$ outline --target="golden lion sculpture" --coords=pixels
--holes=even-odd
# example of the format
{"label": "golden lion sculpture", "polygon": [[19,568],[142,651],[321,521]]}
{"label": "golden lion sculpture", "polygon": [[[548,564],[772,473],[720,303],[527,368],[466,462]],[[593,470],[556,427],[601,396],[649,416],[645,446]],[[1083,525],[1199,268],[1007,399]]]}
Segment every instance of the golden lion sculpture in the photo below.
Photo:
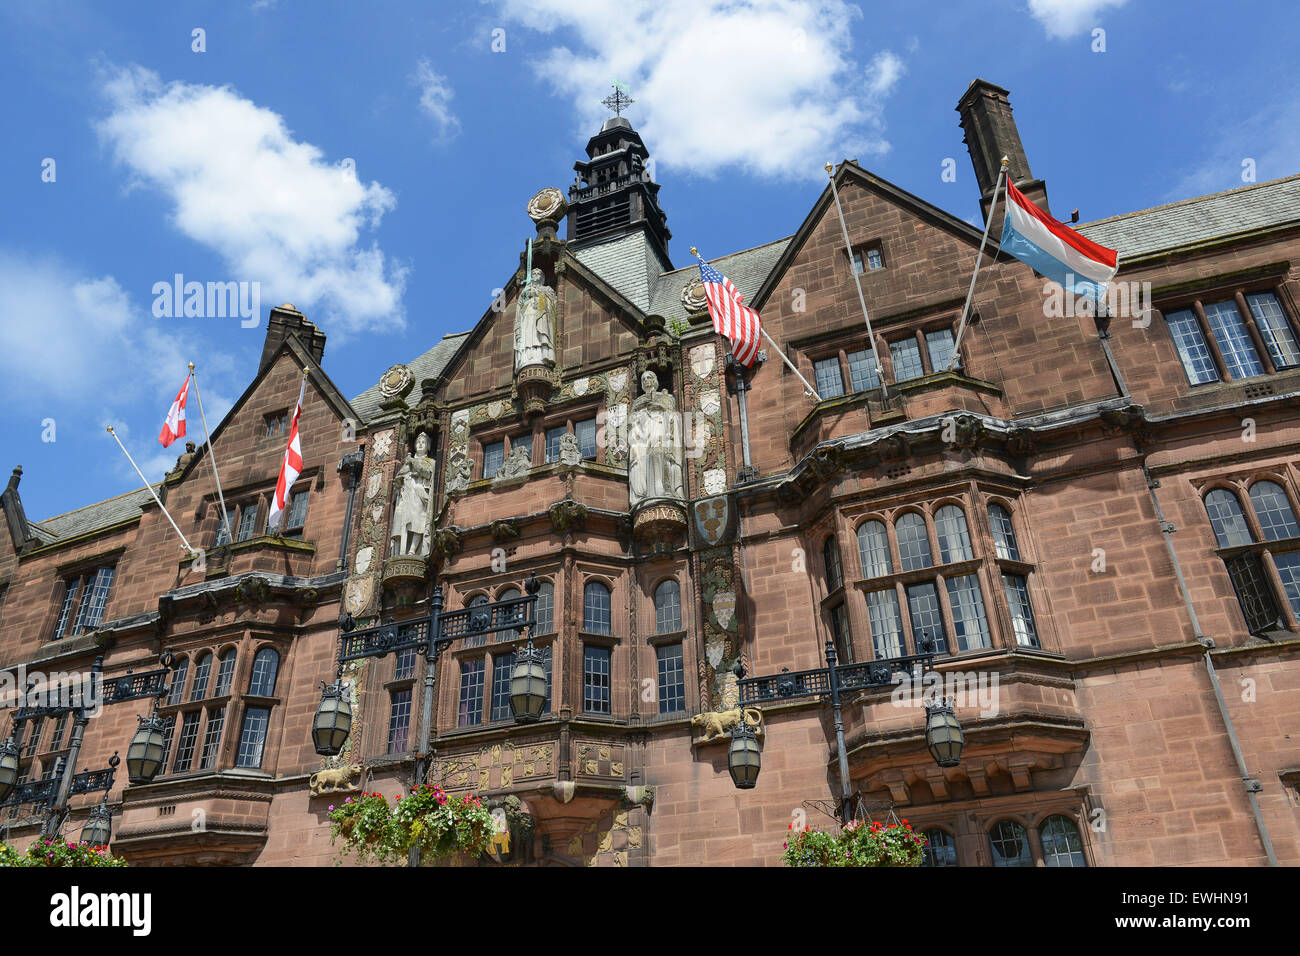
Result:
{"label": "golden lion sculpture", "polygon": [[691,727],[699,733],[700,742],[707,742],[727,735],[733,727],[737,726],[743,717],[746,724],[753,728],[759,728],[762,723],[762,712],[756,708],[749,707],[717,712],[706,712],[693,716],[690,721]]}
{"label": "golden lion sculpture", "polygon": [[346,790],[354,790],[359,788],[357,781],[361,774],[362,766],[354,764],[349,766],[321,770],[312,774],[309,780],[310,794],[314,796]]}

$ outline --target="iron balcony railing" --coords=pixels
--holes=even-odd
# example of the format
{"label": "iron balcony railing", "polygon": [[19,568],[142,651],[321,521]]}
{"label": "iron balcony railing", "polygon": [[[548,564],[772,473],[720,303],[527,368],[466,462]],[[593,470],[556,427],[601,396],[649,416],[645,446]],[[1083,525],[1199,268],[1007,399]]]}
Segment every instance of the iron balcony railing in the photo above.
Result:
{"label": "iron balcony railing", "polygon": [[[739,681],[740,703],[744,705],[831,694],[831,668],[825,667],[816,669],[743,679]],[[933,670],[935,654],[922,654],[835,666],[835,675],[841,692],[893,685],[895,674],[903,674],[914,680]]]}

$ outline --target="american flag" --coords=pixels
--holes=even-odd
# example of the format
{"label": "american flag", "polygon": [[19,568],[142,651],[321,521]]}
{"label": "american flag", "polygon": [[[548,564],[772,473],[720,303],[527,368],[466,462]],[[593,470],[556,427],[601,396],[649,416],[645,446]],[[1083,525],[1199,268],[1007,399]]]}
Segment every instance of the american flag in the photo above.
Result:
{"label": "american flag", "polygon": [[267,524],[268,529],[276,526],[284,512],[288,502],[289,493],[294,483],[300,475],[304,465],[302,457],[299,433],[299,421],[305,394],[305,375],[300,387],[300,393],[291,424],[288,441]]}
{"label": "american flag", "polygon": [[752,366],[758,351],[761,332],[760,316],[757,312],[744,304],[743,297],[730,280],[707,263],[701,262],[699,267],[709,311],[715,331],[729,340],[736,360],[748,368]]}

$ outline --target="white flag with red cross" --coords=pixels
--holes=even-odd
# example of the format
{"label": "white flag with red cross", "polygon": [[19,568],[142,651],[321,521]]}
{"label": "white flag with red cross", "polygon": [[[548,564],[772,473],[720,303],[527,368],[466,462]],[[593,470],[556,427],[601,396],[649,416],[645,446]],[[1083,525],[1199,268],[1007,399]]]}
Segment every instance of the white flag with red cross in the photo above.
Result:
{"label": "white flag with red cross", "polygon": [[290,490],[303,469],[303,462],[299,432],[299,421],[305,394],[305,375],[300,388],[300,395],[293,415],[286,449],[267,523],[268,530],[277,527],[287,506]]}
{"label": "white flag with red cross", "polygon": [[186,404],[191,379],[188,375],[170,408],[158,439],[164,448],[169,446],[177,439],[186,435]]}

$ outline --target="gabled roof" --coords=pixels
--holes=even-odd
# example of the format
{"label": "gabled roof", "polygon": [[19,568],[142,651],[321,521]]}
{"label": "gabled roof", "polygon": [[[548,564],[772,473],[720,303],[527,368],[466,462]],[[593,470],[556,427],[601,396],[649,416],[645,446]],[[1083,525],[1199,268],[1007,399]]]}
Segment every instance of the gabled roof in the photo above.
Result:
{"label": "gabled roof", "polygon": [[[412,390],[405,398],[407,404],[413,406],[419,402],[423,394],[421,385],[422,379],[436,379],[448,365],[459,349],[471,334],[467,331],[447,335],[433,347],[407,364],[412,374],[415,384]],[[362,422],[368,422],[380,414],[382,397],[378,383],[354,398],[350,403]]]}
{"label": "gabled roof", "polygon": [[[109,527],[140,516],[144,505],[153,500],[150,491],[142,488],[56,516],[37,522],[30,522],[30,528],[41,544],[45,545]],[[162,483],[152,485],[155,492],[161,489]]]}
{"label": "gabled roof", "polygon": [[1077,230],[1087,238],[1118,251],[1122,268],[1125,260],[1266,228],[1300,223],[1300,178],[1300,174],[1133,212],[1076,226]]}
{"label": "gabled roof", "polygon": [[[708,261],[732,282],[747,302],[752,302],[759,289],[789,245],[793,237],[788,237]],[[653,287],[648,313],[662,315],[667,320],[685,320],[689,315],[681,300],[681,293],[691,281],[699,277],[698,265],[692,265],[659,275]]]}

